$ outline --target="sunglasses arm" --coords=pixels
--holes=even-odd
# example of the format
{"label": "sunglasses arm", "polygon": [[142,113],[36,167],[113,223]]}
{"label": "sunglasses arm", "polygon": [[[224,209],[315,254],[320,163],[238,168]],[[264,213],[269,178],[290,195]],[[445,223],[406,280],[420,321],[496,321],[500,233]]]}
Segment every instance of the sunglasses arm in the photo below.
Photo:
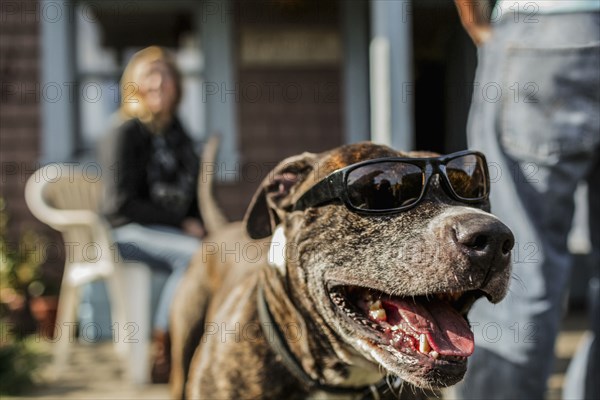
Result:
{"label": "sunglasses arm", "polygon": [[336,199],[341,198],[341,192],[343,177],[343,173],[339,171],[328,176],[314,185],[309,190],[305,192],[295,204],[293,211],[301,211],[307,208],[314,207]]}

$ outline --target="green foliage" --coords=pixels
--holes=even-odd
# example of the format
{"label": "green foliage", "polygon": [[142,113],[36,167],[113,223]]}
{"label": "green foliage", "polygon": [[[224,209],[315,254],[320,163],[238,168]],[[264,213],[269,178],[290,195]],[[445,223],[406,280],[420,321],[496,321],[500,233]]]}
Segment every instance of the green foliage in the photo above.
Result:
{"label": "green foliage", "polygon": [[45,286],[41,279],[41,266],[45,260],[45,255],[43,250],[45,247],[45,238],[33,231],[29,230],[23,233],[17,245],[8,242],[6,235],[9,218],[7,214],[4,200],[0,197],[0,296],[4,299],[8,296],[27,296],[28,294],[33,296],[40,295],[45,292]]}
{"label": "green foliage", "polygon": [[39,340],[39,336],[35,335],[30,336],[25,339],[21,339],[12,334],[9,325],[0,322],[0,398],[5,395],[15,395],[31,389],[40,379],[39,375],[40,367],[50,359],[49,354],[43,350],[43,346],[44,342]]}
{"label": "green foliage", "polygon": [[15,395],[31,388],[39,379],[40,366],[51,357],[42,349],[47,342],[40,340],[40,334],[25,337],[17,332],[21,329],[13,323],[9,323],[10,317],[3,312],[10,310],[10,303],[23,302],[31,296],[39,295],[44,292],[44,285],[41,279],[41,265],[45,262],[43,249],[45,242],[43,237],[32,231],[26,231],[21,237],[17,246],[7,240],[6,234],[9,220],[4,200],[0,196],[0,302],[2,306],[0,317],[0,398],[6,395]]}

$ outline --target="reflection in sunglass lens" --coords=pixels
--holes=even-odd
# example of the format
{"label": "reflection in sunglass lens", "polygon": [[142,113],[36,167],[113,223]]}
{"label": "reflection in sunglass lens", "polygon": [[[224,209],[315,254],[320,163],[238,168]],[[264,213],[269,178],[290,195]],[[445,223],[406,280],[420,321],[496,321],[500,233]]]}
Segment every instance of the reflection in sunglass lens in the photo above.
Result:
{"label": "reflection in sunglass lens", "polygon": [[410,164],[398,162],[382,162],[359,167],[349,172],[347,180],[347,191],[350,203],[356,208],[366,210],[383,210],[397,208],[415,203],[419,198],[423,190],[424,180],[424,175],[420,167]]}
{"label": "reflection in sunglass lens", "polygon": [[446,170],[449,181],[455,193],[460,197],[466,199],[482,199],[486,194],[488,189],[486,176],[484,166],[484,162],[478,155],[467,155],[449,161],[446,165]]}

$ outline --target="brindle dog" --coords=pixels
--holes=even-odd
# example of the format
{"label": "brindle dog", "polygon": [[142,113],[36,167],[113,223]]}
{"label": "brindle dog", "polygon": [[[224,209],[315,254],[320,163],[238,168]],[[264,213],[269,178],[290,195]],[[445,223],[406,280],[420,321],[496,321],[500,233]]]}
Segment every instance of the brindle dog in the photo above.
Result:
{"label": "brindle dog", "polygon": [[[413,208],[385,215],[363,215],[336,201],[295,211],[296,202],[308,190],[333,171],[365,160],[387,157],[432,157],[436,154],[419,152],[404,153],[367,142],[340,147],[321,154],[305,153],[282,161],[262,182],[248,210],[243,224],[230,224],[206,238],[178,294],[173,311],[173,362],[172,386],[174,397],[235,399],[244,398],[379,398],[418,397],[419,388],[442,388],[461,381],[467,367],[467,358],[474,349],[466,314],[475,300],[483,296],[496,303],[506,294],[510,273],[510,254],[514,241],[511,231],[490,213],[488,200],[468,203],[455,199],[438,173],[432,176],[422,199]],[[271,242],[273,254],[283,247],[285,259],[266,256]]]}

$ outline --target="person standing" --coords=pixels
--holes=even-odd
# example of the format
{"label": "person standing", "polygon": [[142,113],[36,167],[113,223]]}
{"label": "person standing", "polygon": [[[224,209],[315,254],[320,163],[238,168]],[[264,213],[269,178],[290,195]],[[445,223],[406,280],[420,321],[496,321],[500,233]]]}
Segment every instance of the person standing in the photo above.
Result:
{"label": "person standing", "polygon": [[[510,227],[516,238],[513,263],[513,278],[507,298],[497,305],[481,302],[476,303],[469,316],[476,336],[476,349],[464,380],[453,390],[456,397],[466,399],[542,399],[553,365],[555,340],[558,333],[564,296],[571,273],[573,260],[566,246],[574,212],[574,193],[579,182],[587,182],[593,265],[600,269],[600,39],[600,1],[530,1],[498,0],[489,20],[487,2],[479,0],[455,0],[464,28],[478,47],[479,59],[467,131],[469,147],[484,152],[496,176],[491,193],[492,211]],[[586,396],[597,393],[598,379],[594,377]],[[598,348],[596,343],[594,356],[586,368],[597,368]]]}

